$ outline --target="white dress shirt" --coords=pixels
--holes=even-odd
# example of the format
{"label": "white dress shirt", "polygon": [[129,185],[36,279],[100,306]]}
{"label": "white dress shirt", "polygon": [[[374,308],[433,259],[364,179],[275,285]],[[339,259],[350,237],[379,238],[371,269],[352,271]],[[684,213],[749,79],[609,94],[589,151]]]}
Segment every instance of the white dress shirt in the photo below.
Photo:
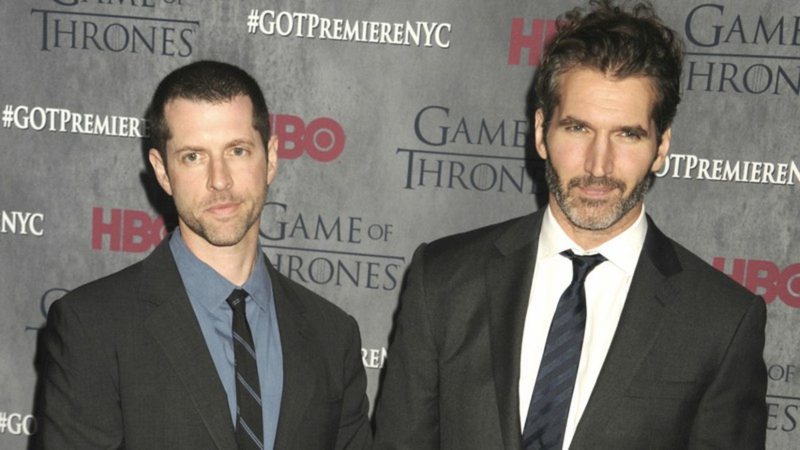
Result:
{"label": "white dress shirt", "polygon": [[560,297],[573,278],[572,261],[559,253],[570,248],[577,255],[600,253],[608,260],[592,269],[585,282],[587,309],[586,325],[576,382],[568,415],[563,448],[569,447],[581,416],[587,404],[615,333],[647,231],[644,208],[636,221],[620,234],[595,249],[583,249],[570,239],[557,222],[548,207],[543,219],[539,240],[535,266],[521,345],[519,390],[520,424],[524,426],[552,318]]}

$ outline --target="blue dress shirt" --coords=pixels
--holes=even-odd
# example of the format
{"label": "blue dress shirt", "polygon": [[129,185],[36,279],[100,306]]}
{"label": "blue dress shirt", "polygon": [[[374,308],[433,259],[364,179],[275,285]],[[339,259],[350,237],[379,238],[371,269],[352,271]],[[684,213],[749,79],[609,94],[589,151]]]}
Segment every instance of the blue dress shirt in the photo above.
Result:
{"label": "blue dress shirt", "polygon": [[176,228],[171,237],[169,244],[181,277],[220,379],[227,395],[232,421],[235,428],[236,418],[236,394],[235,363],[232,330],[232,310],[225,300],[234,288],[243,288],[249,295],[246,300],[246,315],[254,340],[261,392],[263,413],[264,448],[273,448],[278,423],[283,383],[283,364],[280,337],[271,283],[262,252],[258,251],[252,272],[243,286],[234,285],[209,266],[197,258],[184,243],[180,231]]}

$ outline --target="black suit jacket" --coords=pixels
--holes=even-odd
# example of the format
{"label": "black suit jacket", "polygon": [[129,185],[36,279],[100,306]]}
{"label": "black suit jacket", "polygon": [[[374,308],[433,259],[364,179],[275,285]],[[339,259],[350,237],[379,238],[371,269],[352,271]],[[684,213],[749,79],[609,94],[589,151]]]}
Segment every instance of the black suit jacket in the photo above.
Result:
{"label": "black suit jacket", "polygon": [[[236,442],[226,396],[166,240],[146,259],[117,273],[76,289],[51,306],[47,323],[40,338],[40,386],[35,407],[40,427],[34,439],[34,448],[61,449],[123,448],[130,449],[236,449]],[[284,382],[275,449],[367,448],[372,438],[367,417],[366,376],[360,357],[360,337],[355,320],[330,303],[278,273],[267,263],[273,290],[283,353]]]}
{"label": "black suit jacket", "polygon": [[[649,219],[649,229],[612,344],[570,447],[574,449],[671,449],[690,448],[749,449],[764,448],[766,425],[766,372],[763,360],[765,309],[764,302],[662,234]],[[401,299],[393,341],[389,349],[386,373],[376,411],[376,447],[418,449],[519,449],[521,444],[518,389],[521,341],[543,212],[425,244],[416,251]]]}

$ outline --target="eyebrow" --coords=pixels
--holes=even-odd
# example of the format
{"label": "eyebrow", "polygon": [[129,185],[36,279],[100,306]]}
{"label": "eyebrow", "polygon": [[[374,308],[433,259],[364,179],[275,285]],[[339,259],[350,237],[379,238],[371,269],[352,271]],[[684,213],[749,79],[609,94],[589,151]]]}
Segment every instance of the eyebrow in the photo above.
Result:
{"label": "eyebrow", "polygon": [[571,116],[567,116],[563,118],[558,120],[557,125],[560,126],[576,125],[585,126],[589,126],[589,123],[585,121],[581,120],[578,119]]}
{"label": "eyebrow", "polygon": [[228,148],[243,145],[249,146],[253,146],[254,144],[251,140],[247,139],[239,138],[241,139],[236,139],[227,143],[224,148]]}
{"label": "eyebrow", "polygon": [[[244,138],[238,138],[240,139],[235,139],[225,144],[224,148],[228,148],[243,145],[250,146],[254,145],[252,141]],[[196,146],[188,145],[174,150],[178,153],[186,151],[202,151],[206,149],[202,146]]]}
{"label": "eyebrow", "polygon": [[[618,127],[618,130],[623,132],[635,134],[642,137],[648,137],[649,133],[645,128],[640,125],[625,125]],[[587,122],[583,120],[578,119],[572,116],[567,116],[563,118],[558,120],[557,125],[560,126],[564,126],[577,125],[591,128],[591,125]]]}
{"label": "eyebrow", "polygon": [[174,149],[174,153],[176,154],[189,151],[192,152],[202,151],[203,147],[187,145],[179,148]]}

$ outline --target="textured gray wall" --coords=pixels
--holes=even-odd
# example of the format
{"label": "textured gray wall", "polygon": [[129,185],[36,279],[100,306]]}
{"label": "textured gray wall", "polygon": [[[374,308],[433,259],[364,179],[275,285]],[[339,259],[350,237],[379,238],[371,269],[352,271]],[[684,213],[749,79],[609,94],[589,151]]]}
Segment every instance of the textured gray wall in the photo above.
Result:
{"label": "textured gray wall", "polygon": [[[337,303],[356,317],[361,327],[371,400],[374,395],[404,271],[417,243],[536,210],[537,185],[525,170],[525,105],[541,37],[530,38],[532,50],[516,48],[512,30],[516,20],[528,36],[578,1],[547,0],[494,2],[357,0],[348,2],[147,0],[11,0],[0,3],[0,99],[3,110],[0,138],[0,308],[0,449],[22,449],[35,425],[30,415],[35,381],[33,362],[37,334],[47,306],[65,291],[141,259],[160,238],[163,195],[145,193],[150,184],[141,150],[140,120],[155,85],[169,71],[191,61],[208,58],[226,60],[248,69],[261,82],[286,147],[263,219],[264,250],[280,270]],[[663,19],[688,38],[684,96],[674,128],[671,163],[649,196],[647,209],[663,230],[767,299],[769,312],[765,359],[770,371],[768,449],[800,448],[800,252],[797,245],[798,123],[800,84],[800,6],[797,1],[656,0]],[[370,22],[381,22],[399,32],[401,43],[369,42],[396,38]],[[357,25],[351,40],[338,40],[335,19],[342,19],[339,35]],[[404,30],[421,22],[418,44]],[[329,36],[321,36],[324,19],[330,19]],[[249,32],[250,13],[259,15]]]}

